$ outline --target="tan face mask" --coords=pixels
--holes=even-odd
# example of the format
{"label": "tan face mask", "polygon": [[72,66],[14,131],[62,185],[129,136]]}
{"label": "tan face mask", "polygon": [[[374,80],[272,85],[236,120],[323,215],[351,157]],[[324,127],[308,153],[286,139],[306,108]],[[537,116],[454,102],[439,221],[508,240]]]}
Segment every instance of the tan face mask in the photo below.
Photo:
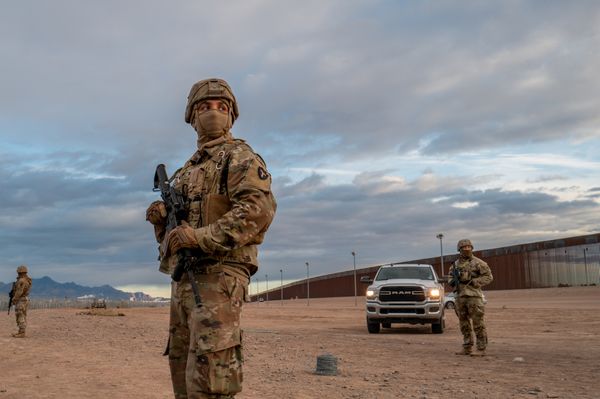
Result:
{"label": "tan face mask", "polygon": [[225,114],[217,110],[209,110],[196,115],[192,123],[193,127],[197,132],[201,141],[205,141],[207,142],[220,137],[228,131],[231,127],[229,113]]}
{"label": "tan face mask", "polygon": [[460,252],[461,257],[466,258],[471,258],[473,256],[472,253],[472,249],[466,250],[468,249],[462,248],[461,247]]}

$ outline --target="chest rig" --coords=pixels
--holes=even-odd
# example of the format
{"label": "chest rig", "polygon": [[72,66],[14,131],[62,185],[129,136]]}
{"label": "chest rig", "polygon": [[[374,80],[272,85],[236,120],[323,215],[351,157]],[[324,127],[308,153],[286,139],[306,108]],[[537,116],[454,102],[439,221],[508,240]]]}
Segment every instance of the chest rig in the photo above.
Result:
{"label": "chest rig", "polygon": [[478,275],[476,265],[471,259],[461,260],[460,258],[456,260],[455,266],[459,272],[459,278],[462,283],[466,283],[472,279],[477,273]]}
{"label": "chest rig", "polygon": [[179,170],[175,173],[174,184],[175,189],[182,194],[186,202],[186,208],[188,213],[187,220],[191,227],[197,228],[209,225],[231,209],[231,203],[228,196],[227,187],[227,180],[230,154],[237,143],[225,143],[196,154]]}

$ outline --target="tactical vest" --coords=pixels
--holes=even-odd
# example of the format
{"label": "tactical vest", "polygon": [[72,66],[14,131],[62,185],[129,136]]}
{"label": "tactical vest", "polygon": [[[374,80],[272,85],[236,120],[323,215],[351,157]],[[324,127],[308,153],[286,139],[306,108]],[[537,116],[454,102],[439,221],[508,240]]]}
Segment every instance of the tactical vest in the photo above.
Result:
{"label": "tactical vest", "polygon": [[458,292],[460,297],[468,296],[469,297],[483,297],[483,292],[480,287],[476,288],[469,284],[471,280],[483,276],[480,272],[480,266],[489,269],[489,266],[482,260],[474,256],[469,259],[463,260],[459,257],[453,264],[453,268],[459,270],[459,277],[460,281]]}
{"label": "tactical vest", "polygon": [[[175,172],[173,180],[174,188],[183,195],[186,201],[188,211],[187,222],[191,227],[196,228],[207,226],[215,222],[232,209],[232,204],[229,198],[227,180],[228,182],[229,164],[232,156],[232,152],[240,147],[255,154],[264,166],[264,162],[243,140],[235,139],[213,146],[212,148],[201,154],[197,153],[180,169]],[[251,275],[258,269],[257,250],[257,245],[263,242],[266,229],[255,236],[250,242],[243,246],[232,250],[224,254],[209,254],[200,260],[212,263],[233,263],[246,267]],[[169,265],[172,271],[174,259],[170,260]]]}

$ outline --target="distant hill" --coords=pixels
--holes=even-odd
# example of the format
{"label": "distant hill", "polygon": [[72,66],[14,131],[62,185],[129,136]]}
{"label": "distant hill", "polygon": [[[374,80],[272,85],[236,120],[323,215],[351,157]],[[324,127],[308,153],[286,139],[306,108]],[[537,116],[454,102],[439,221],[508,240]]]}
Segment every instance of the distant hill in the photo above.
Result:
{"label": "distant hill", "polygon": [[[107,285],[96,287],[90,287],[82,286],[72,282],[64,283],[60,283],[53,280],[49,277],[45,276],[38,279],[32,279],[32,290],[30,294],[30,298],[51,298],[64,299],[65,297],[72,299],[86,295],[92,295],[98,298],[104,298],[112,300],[128,300],[133,294],[119,290]],[[11,288],[12,283],[6,283],[0,282],[0,295],[7,295]]]}

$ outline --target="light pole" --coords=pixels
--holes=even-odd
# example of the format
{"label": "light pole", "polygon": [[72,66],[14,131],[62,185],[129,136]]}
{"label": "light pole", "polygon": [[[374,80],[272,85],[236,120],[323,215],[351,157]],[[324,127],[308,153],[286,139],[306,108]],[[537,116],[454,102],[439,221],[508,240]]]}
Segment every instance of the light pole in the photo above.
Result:
{"label": "light pole", "polygon": [[309,306],[310,294],[309,276],[309,262],[305,262],[305,263],[307,270],[307,306]]}
{"label": "light pole", "polygon": [[281,306],[283,306],[283,298],[284,300],[283,293],[283,272],[281,268],[280,270],[281,280],[281,284],[280,288],[281,292],[280,299],[281,297]]}
{"label": "light pole", "polygon": [[587,257],[586,253],[588,250],[587,246],[583,251],[584,259],[585,272],[586,278],[586,286],[589,285],[588,272],[587,261]]}
{"label": "light pole", "polygon": [[258,279],[257,277],[255,282],[256,284],[256,291],[257,305],[259,305],[260,301],[259,290],[259,286]]}
{"label": "light pole", "polygon": [[268,276],[269,275],[265,274],[266,288],[266,302],[268,306],[269,297],[267,296],[269,295],[268,288]]}
{"label": "light pole", "polygon": [[353,257],[353,266],[354,288],[354,292],[355,306],[357,306],[357,294],[356,275],[356,255],[355,251],[352,251],[351,253]]}
{"label": "light pole", "polygon": [[443,251],[443,247],[442,242],[444,235],[441,233],[440,233],[435,236],[440,240],[440,256],[441,276],[439,277],[443,278],[444,274],[444,270]]}

